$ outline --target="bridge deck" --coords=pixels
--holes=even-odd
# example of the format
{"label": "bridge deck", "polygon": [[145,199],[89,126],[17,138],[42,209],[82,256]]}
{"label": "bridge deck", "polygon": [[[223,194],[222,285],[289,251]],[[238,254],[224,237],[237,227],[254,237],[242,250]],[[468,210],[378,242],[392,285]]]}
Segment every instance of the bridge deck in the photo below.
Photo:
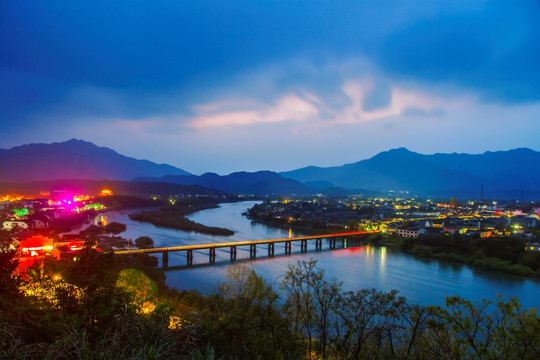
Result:
{"label": "bridge deck", "polygon": [[113,253],[120,255],[147,253],[153,253],[170,252],[192,250],[198,250],[211,249],[235,246],[255,245],[295,241],[338,237],[362,235],[374,233],[378,233],[380,230],[373,230],[371,231],[362,231],[318,235],[283,238],[245,241],[225,242],[207,244],[185,245],[181,246],[165,247],[146,249],[117,250]]}

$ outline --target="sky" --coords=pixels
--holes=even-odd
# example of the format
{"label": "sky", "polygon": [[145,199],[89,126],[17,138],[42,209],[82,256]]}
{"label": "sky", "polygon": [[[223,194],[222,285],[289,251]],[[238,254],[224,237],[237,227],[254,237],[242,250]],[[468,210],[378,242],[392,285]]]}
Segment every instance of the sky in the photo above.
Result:
{"label": "sky", "polygon": [[0,148],[6,149],[24,144],[62,142],[76,137],[115,150],[123,155],[173,165],[195,174],[263,170],[286,171],[310,165],[331,166],[359,161],[393,148],[404,147],[420,153],[479,153],[525,147],[540,151],[540,1],[416,0],[273,0],[177,0],[57,1],[0,0]]}

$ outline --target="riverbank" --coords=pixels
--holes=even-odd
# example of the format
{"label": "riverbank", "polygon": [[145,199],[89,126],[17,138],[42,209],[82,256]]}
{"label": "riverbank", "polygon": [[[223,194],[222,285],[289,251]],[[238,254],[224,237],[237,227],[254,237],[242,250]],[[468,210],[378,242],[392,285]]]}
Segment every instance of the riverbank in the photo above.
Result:
{"label": "riverbank", "polygon": [[[540,253],[525,251],[522,241],[511,237],[483,239],[465,239],[459,236],[443,235],[438,238],[420,238],[416,239],[378,235],[374,235],[360,241],[361,244],[399,248],[402,252],[422,258],[427,258],[450,261],[481,269],[526,277],[540,278]],[[286,228],[311,232],[315,234],[331,230],[321,228],[315,229],[289,225],[285,227],[278,223],[251,218],[248,212],[245,216],[252,221],[281,229]]]}
{"label": "riverbank", "polygon": [[212,235],[231,236],[235,232],[227,228],[208,226],[198,223],[186,218],[186,215],[200,211],[219,207],[219,200],[212,198],[189,198],[187,199],[179,199],[172,203],[164,205],[158,209],[140,211],[129,215],[129,218],[136,221],[147,222],[157,226],[180,230],[197,232]]}
{"label": "riverbank", "polygon": [[242,214],[248,219],[253,222],[262,224],[276,228],[289,230],[290,229],[299,231],[308,235],[313,235],[333,233],[343,232],[345,228],[328,227],[324,226],[318,227],[309,226],[309,227],[304,226],[300,226],[296,224],[292,223],[281,223],[273,221],[265,220],[258,219],[251,216],[248,211]]}
{"label": "riverbank", "polygon": [[511,237],[473,238],[466,238],[460,235],[443,234],[438,237],[406,238],[387,236],[380,236],[379,242],[386,244],[393,244],[406,253],[420,257],[451,261],[464,264],[481,269],[500,272],[519,276],[540,278],[540,253],[526,251],[524,240]]}

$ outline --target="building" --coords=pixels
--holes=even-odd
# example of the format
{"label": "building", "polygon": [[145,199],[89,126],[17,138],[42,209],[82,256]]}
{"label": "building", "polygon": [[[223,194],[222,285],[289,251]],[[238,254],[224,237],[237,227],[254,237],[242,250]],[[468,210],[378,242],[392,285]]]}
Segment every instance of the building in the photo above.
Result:
{"label": "building", "polygon": [[397,228],[395,232],[397,236],[406,237],[418,238],[419,235],[425,235],[427,231],[423,228],[418,228],[414,227],[416,228],[398,229]]}

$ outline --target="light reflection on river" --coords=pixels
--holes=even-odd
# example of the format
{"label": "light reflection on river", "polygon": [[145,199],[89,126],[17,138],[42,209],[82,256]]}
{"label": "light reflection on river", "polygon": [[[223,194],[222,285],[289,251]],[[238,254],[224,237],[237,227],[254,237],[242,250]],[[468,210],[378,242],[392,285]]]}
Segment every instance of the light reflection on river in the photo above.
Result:
{"label": "light reflection on river", "polygon": [[[526,307],[538,307],[540,303],[540,281],[476,269],[453,262],[418,258],[401,252],[394,248],[365,246],[341,249],[329,250],[327,242],[323,241],[323,251],[315,251],[315,242],[308,242],[308,253],[300,253],[300,244],[293,243],[293,255],[284,255],[284,244],[276,244],[275,258],[267,258],[267,246],[257,246],[257,257],[255,261],[249,260],[249,247],[238,248],[237,260],[250,263],[258,274],[277,287],[289,265],[294,264],[299,260],[308,260],[312,258],[318,261],[318,266],[324,269],[328,278],[335,277],[342,282],[344,290],[354,290],[364,288],[375,288],[386,291],[397,289],[411,301],[422,304],[443,304],[446,296],[459,295],[471,300],[492,299],[499,293],[505,296],[519,296],[522,304]],[[128,230],[121,235],[134,240],[140,236],[148,236],[155,240],[155,247],[218,242],[237,240],[252,240],[289,237],[289,229],[280,229],[252,222],[241,214],[257,202],[249,202],[222,204],[220,208],[202,211],[188,216],[191,220],[210,226],[226,227],[237,232],[232,237],[214,236],[157,227],[150,224],[131,221],[128,216],[129,211],[112,211],[105,214],[107,222],[116,221],[127,224]],[[216,250],[216,264],[208,266],[208,250],[194,253],[194,267],[185,267],[187,255],[183,252],[169,253],[169,264],[170,270],[166,272],[168,286],[179,289],[193,289],[211,291],[212,285],[225,280],[226,268],[231,265],[228,247]],[[291,236],[302,235],[293,230]]]}

